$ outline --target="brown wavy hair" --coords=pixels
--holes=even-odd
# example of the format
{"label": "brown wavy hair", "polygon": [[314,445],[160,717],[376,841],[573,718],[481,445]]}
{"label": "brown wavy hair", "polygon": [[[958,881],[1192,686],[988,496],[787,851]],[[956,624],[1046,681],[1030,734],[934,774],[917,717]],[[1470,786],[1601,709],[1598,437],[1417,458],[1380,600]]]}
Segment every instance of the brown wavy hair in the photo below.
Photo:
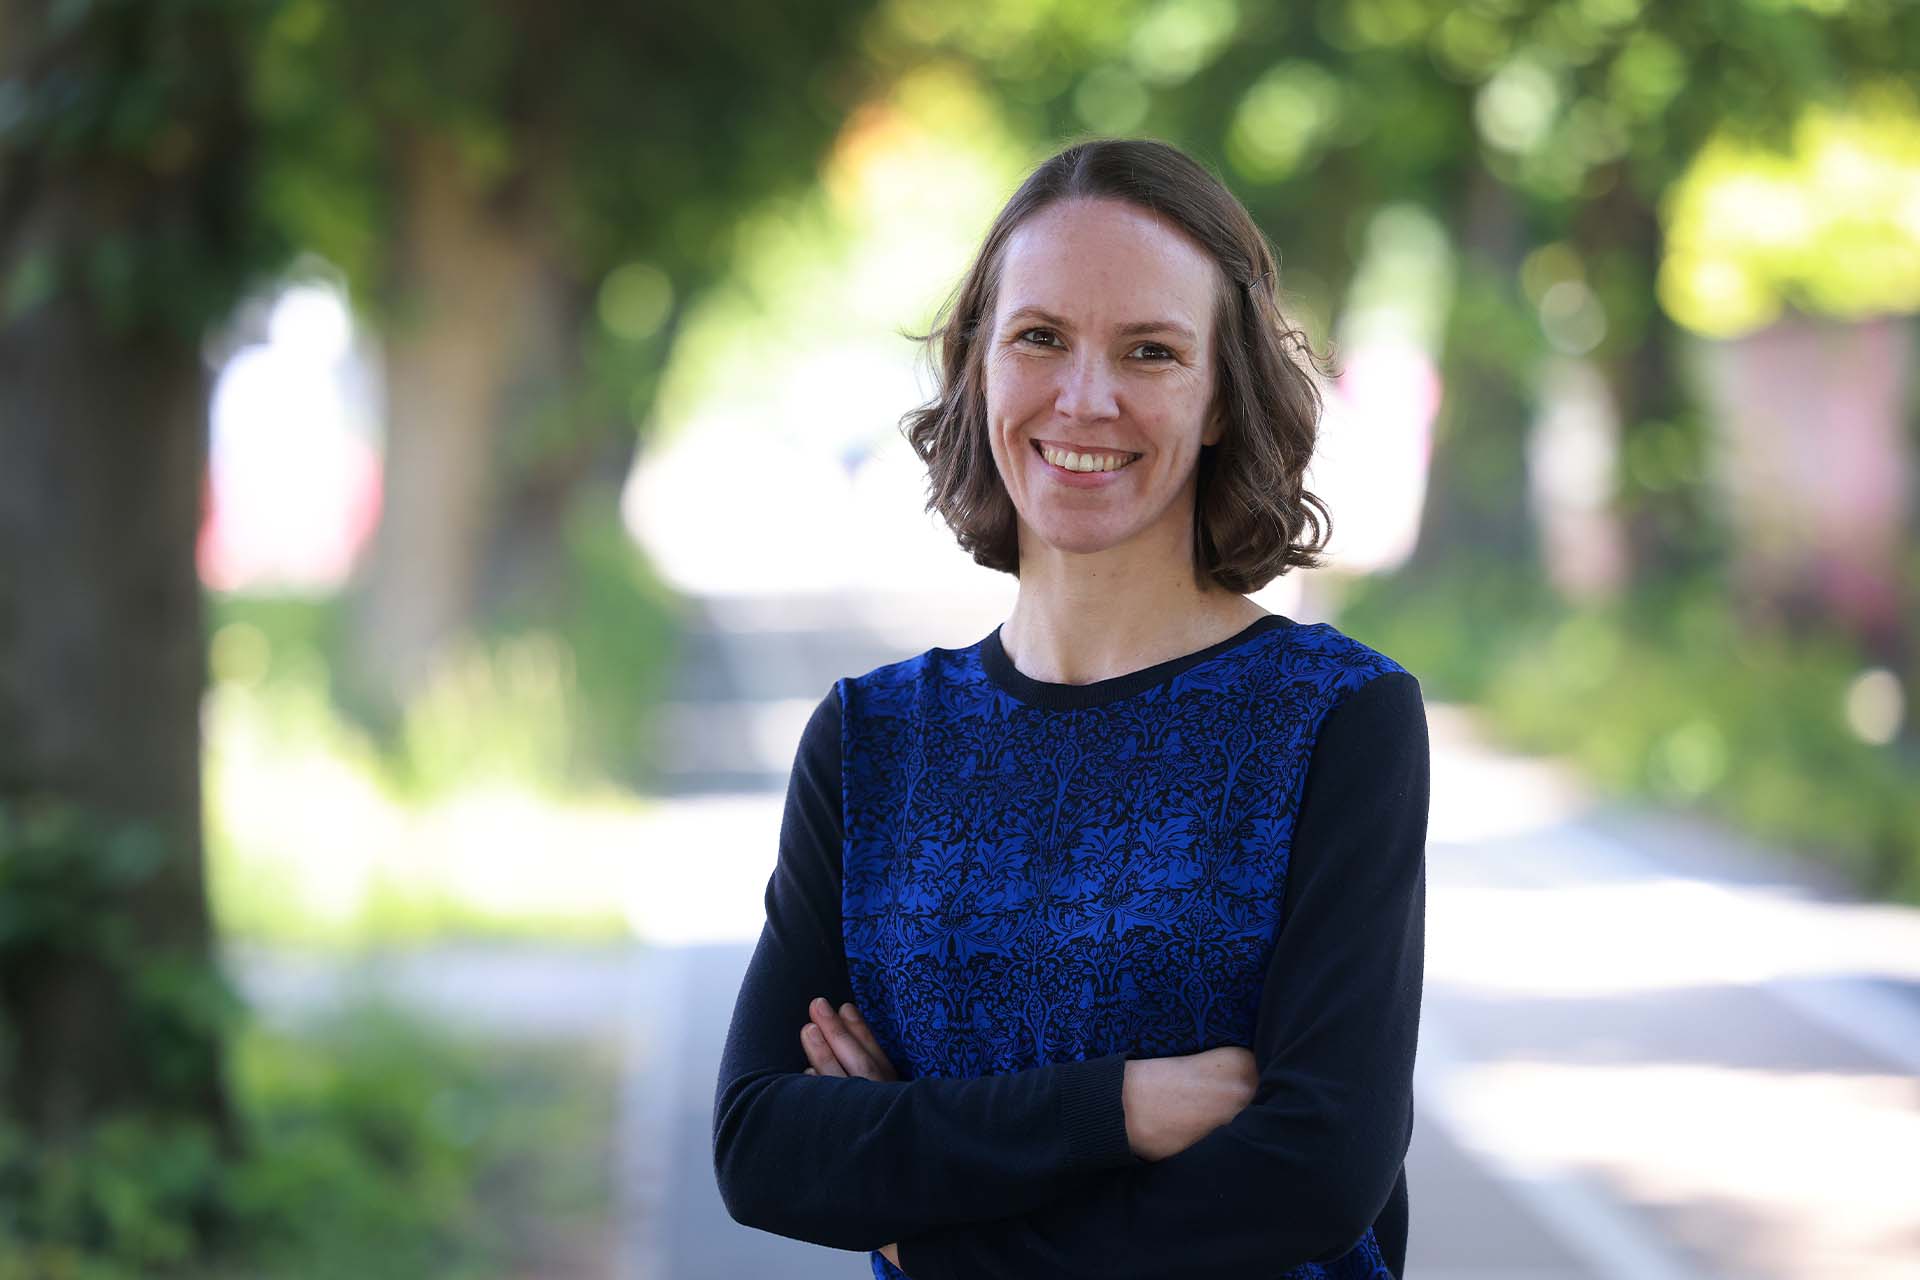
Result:
{"label": "brown wavy hair", "polygon": [[1332,370],[1281,312],[1277,297],[1277,254],[1239,200],[1204,167],[1171,144],[1149,139],[1090,139],[1068,146],[1039,165],[1000,210],[959,285],[927,334],[909,334],[928,354],[939,388],[929,402],[903,416],[899,427],[929,471],[928,511],[938,511],[976,563],[1018,576],[1017,513],[998,473],[988,441],[981,327],[995,314],[1003,248],[1021,223],[1058,200],[1112,198],[1160,215],[1187,233],[1216,264],[1218,284],[1214,320],[1215,406],[1225,420],[1221,441],[1201,449],[1197,467],[1193,539],[1196,578],[1238,593],[1255,592],[1289,569],[1318,567],[1333,525],[1325,503],[1304,488],[1304,474],[1314,451],[1323,404],[1306,363]]}

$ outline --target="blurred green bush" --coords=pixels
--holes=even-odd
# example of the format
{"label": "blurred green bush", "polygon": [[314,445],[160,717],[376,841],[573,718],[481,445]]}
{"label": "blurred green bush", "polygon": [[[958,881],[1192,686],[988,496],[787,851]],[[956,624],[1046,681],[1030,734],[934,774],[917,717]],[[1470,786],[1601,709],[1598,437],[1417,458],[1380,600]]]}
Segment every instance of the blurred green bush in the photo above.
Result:
{"label": "blurred green bush", "polygon": [[[1429,698],[1476,703],[1499,734],[1520,748],[1568,756],[1611,796],[1696,810],[1729,822],[1768,845],[1836,867],[1866,894],[1920,904],[1920,769],[1911,732],[1885,745],[1866,740],[1849,724],[1848,703],[1869,662],[1839,633],[1787,631],[1740,616],[1722,577],[1709,573],[1642,588],[1632,598],[1609,606],[1569,607],[1539,581],[1503,567],[1381,576],[1355,583],[1340,610],[1341,628],[1394,657],[1420,678]],[[1902,687],[1913,690],[1918,672],[1899,672]]]}
{"label": "blurred green bush", "polygon": [[0,1280],[129,1280],[140,1278],[370,1280],[521,1275],[542,1265],[568,1234],[604,1234],[611,1204],[609,1135],[617,1091],[613,1055],[567,1046],[483,1044],[413,1022],[393,1007],[360,1000],[297,1032],[250,1025],[233,1041],[230,1067],[240,1139],[238,1152],[223,1152],[214,1131],[203,1124],[132,1112],[109,1116],[55,1147],[0,1124]]}

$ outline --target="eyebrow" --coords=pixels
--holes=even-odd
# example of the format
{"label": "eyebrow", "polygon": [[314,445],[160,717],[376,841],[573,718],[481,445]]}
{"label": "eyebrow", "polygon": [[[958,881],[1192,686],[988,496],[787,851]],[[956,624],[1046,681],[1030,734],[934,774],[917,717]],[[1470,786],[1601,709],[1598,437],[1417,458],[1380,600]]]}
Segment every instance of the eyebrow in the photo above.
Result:
{"label": "eyebrow", "polygon": [[[1163,319],[1132,322],[1122,326],[1117,331],[1120,336],[1134,336],[1155,333],[1172,333],[1192,343],[1197,338],[1190,327],[1181,322]],[[1033,318],[1053,327],[1072,328],[1066,321],[1036,306],[1027,305],[1014,310],[1008,317],[1009,323],[1022,318]]]}

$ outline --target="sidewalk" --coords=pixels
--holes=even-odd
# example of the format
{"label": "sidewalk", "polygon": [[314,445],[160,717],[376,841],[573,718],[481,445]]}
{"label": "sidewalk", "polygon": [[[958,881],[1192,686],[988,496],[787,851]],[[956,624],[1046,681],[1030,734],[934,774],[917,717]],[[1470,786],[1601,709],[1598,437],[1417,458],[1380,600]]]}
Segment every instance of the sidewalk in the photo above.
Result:
{"label": "sidewalk", "polygon": [[[1856,902],[1830,873],[1779,857],[1698,819],[1596,805],[1558,766],[1518,759],[1486,745],[1463,714],[1435,714],[1435,822],[1429,849],[1427,988],[1423,1014],[1420,1104],[1596,1272],[1616,1276],[1896,1277],[1920,1273],[1920,910]],[[1412,1237],[1430,1251],[1458,1219],[1425,1218],[1416,1194]]]}

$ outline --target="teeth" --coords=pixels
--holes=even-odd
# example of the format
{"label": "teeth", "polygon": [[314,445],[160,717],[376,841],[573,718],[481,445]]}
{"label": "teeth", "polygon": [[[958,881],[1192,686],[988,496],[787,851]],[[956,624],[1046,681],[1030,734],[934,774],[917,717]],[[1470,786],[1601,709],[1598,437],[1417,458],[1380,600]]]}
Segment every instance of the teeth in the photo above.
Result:
{"label": "teeth", "polygon": [[1115,470],[1128,464],[1135,459],[1130,455],[1087,454],[1061,451],[1041,446],[1041,451],[1047,460],[1066,469],[1082,472],[1090,472]]}

